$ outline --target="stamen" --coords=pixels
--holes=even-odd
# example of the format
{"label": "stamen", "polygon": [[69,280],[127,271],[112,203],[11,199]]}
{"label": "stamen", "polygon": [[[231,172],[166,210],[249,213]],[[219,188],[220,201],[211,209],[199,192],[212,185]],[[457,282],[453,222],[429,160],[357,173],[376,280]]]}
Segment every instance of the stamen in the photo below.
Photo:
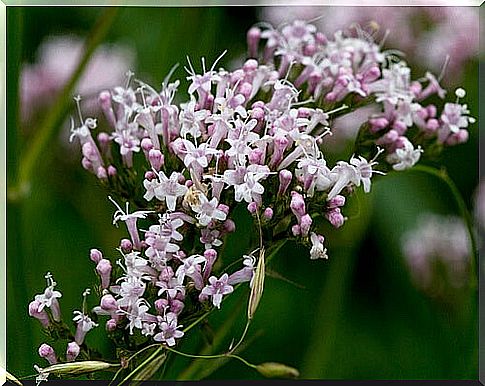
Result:
{"label": "stamen", "polygon": [[227,50],[224,50],[222,54],[216,59],[211,68],[211,72],[215,70],[214,69],[216,65],[222,58],[227,52]]}
{"label": "stamen", "polygon": [[78,113],[81,125],[84,125],[84,123],[81,111],[80,105],[81,97],[80,95],[76,95],[74,98],[74,99],[76,103]]}

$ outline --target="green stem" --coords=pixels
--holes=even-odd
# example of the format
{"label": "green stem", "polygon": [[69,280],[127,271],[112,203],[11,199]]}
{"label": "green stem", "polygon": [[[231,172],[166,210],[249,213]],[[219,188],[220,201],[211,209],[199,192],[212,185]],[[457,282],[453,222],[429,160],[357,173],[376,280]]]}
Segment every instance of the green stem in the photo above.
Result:
{"label": "green stem", "polygon": [[29,193],[31,188],[31,180],[34,169],[37,167],[39,159],[46,149],[59,128],[71,102],[71,95],[78,81],[82,75],[94,51],[106,35],[114,21],[119,7],[108,7],[105,12],[101,15],[88,37],[85,46],[84,53],[76,69],[67,83],[57,97],[52,107],[47,113],[40,127],[36,129],[36,133],[29,148],[25,151],[20,159],[19,172],[18,177],[17,186],[9,191],[9,198],[13,199],[23,197]]}
{"label": "green stem", "polygon": [[444,169],[439,170],[429,166],[423,165],[416,165],[411,170],[435,176],[448,186],[449,190],[451,193],[465,222],[469,234],[472,250],[473,263],[472,264],[474,282],[473,285],[476,285],[476,273],[477,269],[476,265],[478,261],[477,256],[477,245],[473,225],[473,221],[461,194],[453,180],[448,175]]}
{"label": "green stem", "polygon": [[[157,349],[144,361],[139,365],[122,380],[119,385],[123,384],[129,380],[146,365],[155,359],[156,356],[163,350],[163,346],[161,344],[158,349]],[[115,380],[113,379],[110,384]]]}
{"label": "green stem", "polygon": [[240,361],[249,367],[254,368],[258,367],[257,366],[248,362],[248,361],[238,355],[226,353],[225,354],[205,355],[196,355],[184,353],[166,346],[165,349],[181,356],[197,359],[215,359],[227,357],[236,359]]}

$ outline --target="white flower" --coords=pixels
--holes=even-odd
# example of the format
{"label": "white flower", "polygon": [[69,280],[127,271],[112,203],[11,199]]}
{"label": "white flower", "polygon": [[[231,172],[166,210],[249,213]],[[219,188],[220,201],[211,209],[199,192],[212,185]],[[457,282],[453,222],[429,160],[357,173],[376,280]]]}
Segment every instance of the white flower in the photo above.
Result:
{"label": "white flower", "polygon": [[388,158],[388,162],[393,163],[393,170],[401,171],[410,168],[415,165],[418,161],[423,151],[420,145],[416,150],[410,141],[406,141],[403,148],[396,149],[395,153],[390,155]]}
{"label": "white flower", "polygon": [[324,259],[328,259],[327,253],[326,255],[327,250],[324,246],[323,242],[324,240],[323,236],[317,234],[313,232],[311,232],[310,236],[310,240],[312,244],[312,246],[310,252],[310,258],[313,259],[323,258]]}
{"label": "white flower", "polygon": [[178,181],[180,173],[173,171],[169,179],[162,171],[158,173],[160,183],[156,189],[155,187],[155,195],[157,199],[161,201],[165,199],[167,207],[170,211],[174,211],[176,207],[176,202],[178,197],[184,196],[188,189],[185,185],[180,184]]}
{"label": "white flower", "polygon": [[227,214],[218,208],[218,201],[216,197],[214,197],[209,201],[207,197],[202,193],[198,197],[199,199],[197,204],[192,206],[192,210],[197,213],[196,217],[202,226],[206,226],[213,220],[225,221]]}

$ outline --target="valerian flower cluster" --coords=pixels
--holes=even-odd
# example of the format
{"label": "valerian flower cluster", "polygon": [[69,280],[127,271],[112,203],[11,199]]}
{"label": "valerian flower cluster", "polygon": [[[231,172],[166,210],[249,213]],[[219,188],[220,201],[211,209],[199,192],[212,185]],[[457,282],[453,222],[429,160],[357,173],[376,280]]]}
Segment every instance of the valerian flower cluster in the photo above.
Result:
{"label": "valerian flower cluster", "polygon": [[[446,92],[430,72],[420,81],[412,81],[410,67],[369,39],[337,32],[334,36],[325,36],[309,23],[297,21],[278,30],[268,26],[251,28],[247,35],[249,57],[240,68],[230,71],[217,67],[222,55],[208,69],[203,58],[200,72],[188,61],[188,95],[179,97],[179,81],[170,82],[170,73],[159,91],[129,74],[126,85],[101,92],[98,100],[106,120],[101,131],[95,118],[82,118],[78,97],[79,123],[72,119],[71,139],[79,141],[82,149],[82,166],[94,174],[110,192],[109,199],[116,208],[112,224],[124,223],[129,237],[122,239],[116,249],[105,254],[94,248],[89,253],[100,280],[99,303],[92,310],[74,311],[75,332],[62,360],[70,361],[81,353],[89,359],[84,339],[88,332],[102,324],[118,346],[133,350],[157,341],[170,348],[185,336],[184,328],[209,309],[221,307],[225,298],[242,282],[252,286],[259,257],[257,251],[289,238],[306,245],[311,259],[328,259],[325,238],[316,228],[315,217],[321,216],[337,229],[345,224],[345,204],[352,192],[361,185],[365,193],[370,191],[373,176],[391,170],[402,170],[412,167],[430,147],[438,148],[467,141],[467,125],[473,121],[465,105],[459,103],[465,92],[459,88],[456,102],[447,102],[441,110],[426,101],[432,94],[444,99]],[[330,165],[319,147],[332,132],[332,120],[340,114],[371,103],[380,105],[380,113],[371,116],[361,129],[355,155]],[[225,236],[236,230],[235,207],[246,206],[261,236],[260,243],[234,264],[221,256]],[[29,311],[46,328],[61,321],[56,284],[49,275],[48,288],[30,304]],[[38,352],[52,364],[62,359],[44,344]]]}

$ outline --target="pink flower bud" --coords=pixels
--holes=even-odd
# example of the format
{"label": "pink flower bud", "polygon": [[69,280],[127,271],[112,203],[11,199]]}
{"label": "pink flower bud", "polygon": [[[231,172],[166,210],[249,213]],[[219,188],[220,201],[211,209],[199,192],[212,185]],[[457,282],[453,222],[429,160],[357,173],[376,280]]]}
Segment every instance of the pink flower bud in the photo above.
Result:
{"label": "pink flower bud", "polygon": [[407,127],[406,124],[402,121],[398,121],[400,120],[393,122],[392,128],[400,135],[402,135],[407,131]]}
{"label": "pink flower bud", "polygon": [[170,304],[170,311],[173,312],[178,315],[183,311],[184,307],[184,303],[181,301],[177,299],[173,299]]}
{"label": "pink flower bud", "polygon": [[107,295],[103,295],[100,301],[100,305],[103,310],[110,312],[114,311],[118,309],[118,304],[115,298],[110,294],[105,294]]}
{"label": "pink flower bud", "polygon": [[334,208],[325,214],[325,216],[328,220],[335,228],[339,228],[340,227],[344,224],[345,220],[344,216],[341,213],[340,208]]}
{"label": "pink flower bud", "polygon": [[39,320],[44,328],[48,327],[50,322],[49,319],[47,312],[43,310],[39,312],[38,310],[40,305],[40,301],[34,300],[29,305],[29,315]]}
{"label": "pink flower bud", "polygon": [[141,141],[140,145],[144,153],[146,158],[148,158],[149,151],[152,149],[153,149],[153,144],[150,138],[143,138]]}
{"label": "pink flower bud", "polygon": [[90,258],[93,262],[98,263],[103,257],[102,252],[97,249],[91,249],[90,252]]}
{"label": "pink flower bud", "polygon": [[154,302],[155,308],[159,314],[163,315],[165,310],[169,305],[168,300],[163,298],[162,299],[158,299]]}
{"label": "pink flower bud", "polygon": [[248,211],[252,214],[256,213],[258,206],[256,202],[252,202],[247,205],[247,207]]}
{"label": "pink flower bud", "polygon": [[38,352],[40,357],[44,358],[52,365],[57,363],[57,358],[54,349],[50,346],[44,343],[39,347]]}
{"label": "pink flower bud", "polygon": [[426,132],[431,133],[433,133],[437,131],[440,125],[438,120],[434,118],[430,118],[426,123]]}
{"label": "pink flower bud", "polygon": [[225,232],[230,233],[234,232],[236,228],[236,226],[233,220],[229,219],[223,223],[223,228]]}
{"label": "pink flower bud", "polygon": [[110,143],[110,135],[105,132],[100,132],[97,137],[97,139],[100,145],[103,150],[107,149]]}
{"label": "pink flower bud", "polygon": [[258,27],[253,27],[248,30],[247,34],[247,38],[248,52],[249,56],[254,58],[258,56],[258,46],[261,36],[261,31]]}
{"label": "pink flower bud", "polygon": [[108,174],[111,178],[112,177],[116,176],[117,172],[117,170],[113,165],[109,165],[107,169]]}
{"label": "pink flower bud", "polygon": [[150,181],[156,178],[156,174],[152,171],[146,171],[144,177],[149,181]]}
{"label": "pink flower bud", "polygon": [[106,329],[108,332],[112,332],[116,329],[117,325],[117,322],[113,319],[109,319],[106,323]]}
{"label": "pink flower bud", "polygon": [[224,204],[219,204],[217,208],[223,212],[227,215],[229,212],[229,208],[230,210],[229,206],[228,206]]}
{"label": "pink flower bud", "polygon": [[302,215],[303,217],[306,213],[305,202],[302,195],[296,192],[297,191],[292,191],[291,193],[292,199],[291,197],[290,208],[293,213],[297,218],[299,222],[300,222]]}
{"label": "pink flower bud", "polygon": [[157,171],[159,171],[164,162],[164,157],[160,150],[154,149],[150,149],[148,153],[148,155],[149,161],[152,167]]}
{"label": "pink flower bud", "polygon": [[292,226],[291,231],[292,229],[292,234],[295,236],[297,236],[301,234],[301,230],[299,225],[297,224],[296,224]]}
{"label": "pink flower bud", "polygon": [[380,117],[378,118],[371,118],[369,121],[370,125],[371,123],[371,128],[369,129],[373,132],[376,132],[381,130],[385,128],[389,125],[389,121],[385,118],[384,117]]}
{"label": "pink flower bud", "polygon": [[341,195],[338,195],[328,201],[328,207],[331,208],[335,208],[344,206],[346,201],[345,197]]}
{"label": "pink flower bud", "polygon": [[100,105],[107,120],[111,126],[115,127],[116,125],[116,120],[114,112],[112,108],[111,100],[111,96],[110,92],[105,90],[100,93],[98,99]]}
{"label": "pink flower bud", "polygon": [[263,215],[263,217],[267,220],[271,220],[273,216],[273,212],[272,208],[268,207],[264,210]]}
{"label": "pink flower bud", "polygon": [[110,276],[112,268],[111,264],[109,260],[102,258],[98,263],[96,267],[96,272],[100,275],[101,281],[101,287],[104,289],[108,288],[110,283]]}
{"label": "pink flower bud", "polygon": [[68,342],[66,353],[66,359],[68,362],[73,361],[76,359],[80,352],[80,348],[78,344],[75,342],[70,342],[69,344]]}
{"label": "pink flower bud", "polygon": [[302,236],[307,236],[309,232],[312,222],[312,218],[307,214],[303,215],[300,222],[300,229]]}
{"label": "pink flower bud", "polygon": [[284,195],[292,180],[292,174],[289,170],[284,169],[279,172],[279,180],[280,184],[279,186],[278,195]]}
{"label": "pink flower bud", "polygon": [[207,249],[204,253],[204,258],[205,256],[207,262],[206,263],[204,268],[203,277],[204,280],[207,280],[210,276],[212,269],[213,265],[217,258],[217,253],[218,252],[213,249]]}
{"label": "pink flower bud", "polygon": [[84,169],[89,171],[92,170],[92,162],[88,159],[85,157],[83,157],[81,162],[82,166]]}
{"label": "pink flower bud", "polygon": [[256,120],[260,120],[264,119],[265,115],[265,113],[263,109],[259,107],[258,107],[251,109],[251,118],[258,119]]}
{"label": "pink flower bud", "polygon": [[131,240],[127,239],[122,239],[120,243],[120,246],[122,250],[126,253],[130,253],[132,251],[133,247]]}
{"label": "pink flower bud", "polygon": [[108,176],[106,169],[102,166],[99,166],[96,173],[97,178],[102,179],[106,179]]}

